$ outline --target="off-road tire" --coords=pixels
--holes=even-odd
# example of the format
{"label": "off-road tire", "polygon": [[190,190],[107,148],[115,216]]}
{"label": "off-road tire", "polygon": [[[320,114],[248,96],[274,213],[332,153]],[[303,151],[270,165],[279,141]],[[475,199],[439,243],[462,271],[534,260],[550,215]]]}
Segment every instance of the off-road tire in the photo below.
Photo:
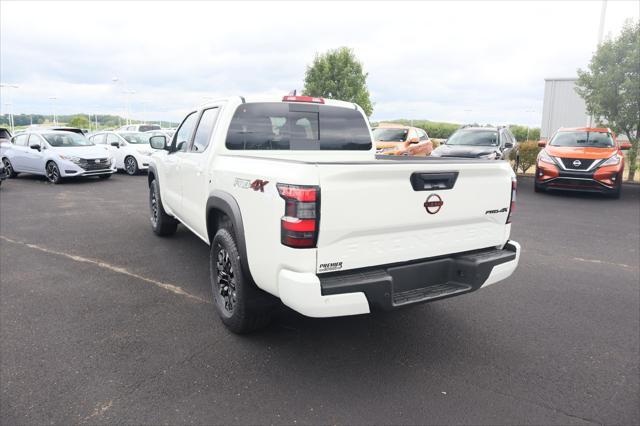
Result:
{"label": "off-road tire", "polygon": [[[224,324],[234,333],[242,334],[261,329],[269,324],[274,305],[274,298],[258,288],[245,274],[241,264],[240,257],[233,231],[226,228],[220,228],[215,235],[211,243],[210,256],[210,279],[213,295],[215,308]],[[227,298],[223,295],[225,284],[227,288]],[[229,307],[229,300],[233,301]]]}
{"label": "off-road tire", "polygon": [[177,230],[178,222],[176,219],[167,214],[163,207],[162,201],[160,195],[159,184],[155,178],[151,183],[149,189],[149,198],[150,220],[154,233],[160,236],[166,236],[174,234]]}

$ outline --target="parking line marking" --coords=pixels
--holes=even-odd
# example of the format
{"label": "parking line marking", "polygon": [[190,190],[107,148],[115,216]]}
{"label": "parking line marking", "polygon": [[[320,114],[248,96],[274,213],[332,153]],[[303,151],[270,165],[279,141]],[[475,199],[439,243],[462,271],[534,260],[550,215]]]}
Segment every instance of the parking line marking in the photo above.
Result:
{"label": "parking line marking", "polygon": [[126,275],[141,280],[168,291],[202,303],[211,303],[211,302],[188,292],[176,285],[155,280],[139,275],[124,268],[109,264],[103,261],[83,257],[42,247],[35,244],[28,243],[11,239],[7,237],[0,235],[0,238],[8,242],[25,246],[46,253],[65,257],[78,262],[89,263],[108,270]]}
{"label": "parking line marking", "polygon": [[625,268],[633,268],[629,265],[620,263],[617,263],[606,261],[595,259],[587,259],[576,257],[572,259],[578,261],[583,262],[601,264],[606,264],[620,267]]}

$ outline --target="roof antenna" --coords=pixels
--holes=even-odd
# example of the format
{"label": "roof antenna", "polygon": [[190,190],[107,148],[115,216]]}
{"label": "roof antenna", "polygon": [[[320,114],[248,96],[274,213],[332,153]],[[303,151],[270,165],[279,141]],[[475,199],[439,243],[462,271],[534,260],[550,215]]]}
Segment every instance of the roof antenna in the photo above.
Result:
{"label": "roof antenna", "polygon": [[289,92],[288,96],[296,96],[297,92],[296,88],[295,90],[294,88],[293,90]]}

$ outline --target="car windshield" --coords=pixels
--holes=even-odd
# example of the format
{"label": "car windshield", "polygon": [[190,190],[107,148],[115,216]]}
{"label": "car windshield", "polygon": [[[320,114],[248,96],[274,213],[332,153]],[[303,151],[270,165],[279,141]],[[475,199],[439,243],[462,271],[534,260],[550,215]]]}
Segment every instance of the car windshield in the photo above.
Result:
{"label": "car windshield", "polygon": [[491,130],[458,130],[446,141],[446,145],[456,145],[479,146],[498,146],[498,132]]}
{"label": "car windshield", "polygon": [[147,124],[145,125],[139,125],[139,130],[140,132],[144,132],[154,130],[160,130],[160,126],[158,125]]}
{"label": "car windshield", "polygon": [[550,142],[549,145],[553,146],[570,147],[613,147],[614,145],[613,139],[610,133],[606,132],[558,132]]}
{"label": "car windshield", "polygon": [[95,145],[90,141],[83,135],[71,132],[64,132],[60,131],[60,132],[42,134],[46,141],[53,147],[61,147],[84,146],[90,146]]}
{"label": "car windshield", "polygon": [[374,128],[373,131],[373,137],[376,142],[405,142],[408,134],[408,129],[396,128]]}
{"label": "car windshield", "polygon": [[119,133],[119,135],[123,137],[128,143],[135,144],[149,144],[149,136],[148,134],[136,133]]}

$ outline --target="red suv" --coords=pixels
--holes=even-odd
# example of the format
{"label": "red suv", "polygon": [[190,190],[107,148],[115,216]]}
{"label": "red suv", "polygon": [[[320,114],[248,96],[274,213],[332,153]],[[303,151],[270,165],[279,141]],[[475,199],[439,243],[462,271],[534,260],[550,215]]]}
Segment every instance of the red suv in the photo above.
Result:
{"label": "red suv", "polygon": [[539,192],[549,189],[596,192],[604,193],[615,198],[619,198],[622,185],[624,166],[624,158],[622,150],[631,148],[630,143],[619,143],[614,132],[607,128],[560,128],[548,142],[540,141],[539,146],[543,147],[537,158],[536,164],[535,191]]}

